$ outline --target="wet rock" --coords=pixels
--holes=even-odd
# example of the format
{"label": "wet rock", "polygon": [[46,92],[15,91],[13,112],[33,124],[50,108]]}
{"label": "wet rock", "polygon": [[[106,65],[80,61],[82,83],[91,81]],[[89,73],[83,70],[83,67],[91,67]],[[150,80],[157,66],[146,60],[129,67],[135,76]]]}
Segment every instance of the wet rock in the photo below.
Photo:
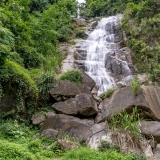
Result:
{"label": "wet rock", "polygon": [[84,72],[82,72],[83,76],[82,83],[84,85],[88,88],[89,88],[90,92],[96,84],[94,80]]}
{"label": "wet rock", "polygon": [[91,92],[92,94],[97,96],[99,87],[97,86],[99,85],[95,85],[92,90]]}
{"label": "wet rock", "polygon": [[37,125],[43,122],[44,120],[45,122],[46,117],[44,115],[34,114],[32,118],[32,124]]}
{"label": "wet rock", "polygon": [[142,133],[143,134],[150,137],[151,136],[153,136],[156,141],[159,142],[160,142],[160,122],[156,121],[142,121],[140,127],[140,129]]}
{"label": "wet rock", "polygon": [[43,135],[53,140],[56,140],[58,135],[58,131],[53,129],[45,129],[47,130],[43,130],[41,133],[41,135]]}
{"label": "wet rock", "polygon": [[57,139],[59,140],[57,141],[61,148],[61,149],[65,150],[78,149],[78,146],[76,145],[72,142],[68,140]]}

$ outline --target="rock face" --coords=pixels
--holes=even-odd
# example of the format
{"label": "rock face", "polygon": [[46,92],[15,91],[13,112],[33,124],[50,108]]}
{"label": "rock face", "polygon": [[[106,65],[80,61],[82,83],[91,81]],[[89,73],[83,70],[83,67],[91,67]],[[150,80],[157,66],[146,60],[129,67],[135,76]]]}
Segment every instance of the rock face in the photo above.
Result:
{"label": "rock face", "polygon": [[144,154],[148,157],[154,156],[153,155],[153,153],[151,147],[145,139],[141,139],[138,143],[139,143],[138,145],[136,141],[135,143],[129,139],[131,138],[129,137],[128,137],[127,133],[119,131],[113,131],[107,130],[109,131],[103,131],[93,135],[90,139],[88,145],[93,149],[98,149],[98,148],[103,140],[109,143],[114,145],[119,146],[121,152],[126,152],[124,153],[132,152],[140,154]]}
{"label": "rock face", "polygon": [[160,143],[160,122],[156,121],[147,121],[149,122],[145,121],[142,121],[140,127],[140,129],[142,133],[143,134],[150,137],[152,135],[156,141]]}
{"label": "rock face", "polygon": [[[20,103],[17,102],[17,97],[15,93],[17,92],[17,89],[15,88],[12,89],[6,88],[4,92],[4,94],[0,100],[0,115],[1,117],[1,113],[3,117],[4,113],[11,112],[11,115],[14,117],[15,112],[17,114],[22,118],[26,118],[27,114],[27,109],[25,105],[26,104],[24,99],[23,98],[23,103],[20,102]],[[17,107],[19,105],[19,111],[18,108]],[[17,113],[17,109],[18,111],[18,113]]]}
{"label": "rock face", "polygon": [[66,114],[69,115],[76,115],[78,114],[86,116],[91,116],[97,113],[98,111],[97,106],[97,102],[91,97],[93,96],[83,93],[78,95],[75,98],[71,98],[63,102],[59,102],[54,104],[52,107],[57,111],[60,113]]}
{"label": "rock face", "polygon": [[[134,107],[136,106],[144,111],[144,113],[144,117],[148,117],[148,116],[154,119],[155,120],[160,120],[160,87],[152,86],[142,86],[140,91],[137,96],[135,94],[131,92],[131,88],[129,87],[125,87],[118,90],[114,92],[110,100],[107,99],[102,102],[99,107],[101,110],[98,114],[96,118],[96,122],[98,123],[102,121],[104,121],[105,118],[111,116],[112,114],[116,114],[124,110],[130,110]],[[149,113],[147,114],[145,114],[145,113]]]}

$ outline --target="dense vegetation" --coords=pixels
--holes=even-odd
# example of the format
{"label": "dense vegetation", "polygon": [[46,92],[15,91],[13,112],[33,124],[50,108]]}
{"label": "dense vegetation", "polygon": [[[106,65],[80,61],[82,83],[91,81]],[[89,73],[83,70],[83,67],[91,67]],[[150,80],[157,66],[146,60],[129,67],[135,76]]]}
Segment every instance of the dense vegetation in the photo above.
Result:
{"label": "dense vegetation", "polygon": [[41,1],[33,0],[4,0],[0,4],[0,101],[3,96],[6,89],[16,93],[17,105],[20,112],[24,100],[27,99],[27,107],[33,110],[33,109],[39,101],[42,106],[46,102],[48,97],[47,92],[50,88],[54,86],[55,78],[55,69],[60,66],[63,58],[61,53],[57,49],[60,42],[68,41],[71,33],[71,26],[72,16],[74,16],[76,12],[76,4],[77,4],[75,0],[55,0],[57,1],[49,0]]}
{"label": "dense vegetation", "polygon": [[[61,149],[59,145],[51,140],[44,137],[43,136],[37,139],[35,138],[38,134],[39,131],[34,127],[30,125],[30,126],[24,123],[19,123],[15,120],[4,120],[0,120],[0,135],[1,139],[0,144],[0,159],[5,160],[46,160],[53,159],[61,157],[60,159],[65,160],[91,160],[89,159],[96,160],[146,160],[146,159],[143,155],[129,154],[127,155],[120,153],[116,146],[109,144],[105,142],[100,146],[99,151],[91,150],[88,148],[76,143],[79,147],[79,149],[75,150],[65,151]],[[67,135],[66,138],[64,135],[64,139],[67,139]]]}
{"label": "dense vegetation", "polygon": [[126,32],[128,40],[127,45],[132,49],[133,53],[132,57],[135,64],[138,70],[137,72],[142,73],[147,73],[151,74],[151,80],[160,82],[160,38],[160,34],[159,30],[160,26],[160,1],[158,0],[140,0],[142,1],[136,0],[86,0],[86,5],[82,5],[82,16],[85,17],[106,16],[113,15],[120,13],[124,13],[124,18],[122,26],[122,29]]}

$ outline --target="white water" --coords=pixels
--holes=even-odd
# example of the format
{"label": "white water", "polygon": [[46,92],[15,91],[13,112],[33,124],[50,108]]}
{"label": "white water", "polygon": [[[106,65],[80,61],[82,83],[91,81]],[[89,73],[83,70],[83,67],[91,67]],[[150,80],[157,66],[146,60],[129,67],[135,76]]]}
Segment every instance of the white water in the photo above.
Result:
{"label": "white water", "polygon": [[97,27],[93,32],[91,32],[88,38],[83,45],[82,48],[86,49],[87,53],[87,57],[85,63],[85,71],[96,83],[99,87],[99,89],[98,94],[99,94],[107,90],[107,89],[115,87],[116,85],[112,76],[111,77],[111,73],[106,70],[107,56],[110,53],[115,51],[119,49],[119,46],[115,41],[114,27],[119,25],[120,21],[122,17],[120,16],[112,16],[108,18],[102,18]]}

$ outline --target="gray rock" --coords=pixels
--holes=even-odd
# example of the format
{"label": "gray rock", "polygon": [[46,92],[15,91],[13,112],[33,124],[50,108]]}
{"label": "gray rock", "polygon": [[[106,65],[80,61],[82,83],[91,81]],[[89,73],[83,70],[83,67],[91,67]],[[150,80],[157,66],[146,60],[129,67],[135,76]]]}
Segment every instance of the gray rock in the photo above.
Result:
{"label": "gray rock", "polygon": [[65,123],[61,128],[60,133],[59,131],[59,135],[60,137],[62,133],[63,136],[63,134],[67,134],[72,136],[75,141],[84,142],[90,137],[93,133],[89,126],[86,125],[86,124],[74,121],[72,121]]}
{"label": "gray rock", "polygon": [[69,115],[77,115],[78,113],[77,103],[74,98],[71,98],[63,102],[59,102],[54,104],[53,105],[52,107],[57,111],[60,113],[61,113]]}
{"label": "gray rock", "polygon": [[97,113],[98,111],[97,107],[97,103],[93,98],[92,96],[84,93],[80,94],[75,97],[75,99],[77,103],[77,107],[79,114],[86,116],[91,116]]}
{"label": "gray rock", "polygon": [[47,118],[51,116],[54,116],[56,114],[53,112],[48,112],[45,114]]}
{"label": "gray rock", "polygon": [[45,122],[46,117],[44,115],[34,114],[32,117],[32,124],[37,125],[43,122],[44,120]]}
{"label": "gray rock", "polygon": [[102,131],[106,129],[106,122],[102,122],[104,123],[94,124],[91,128],[91,129],[93,133],[94,134],[95,134]]}
{"label": "gray rock", "polygon": [[[131,111],[135,105],[137,108],[143,110],[141,111],[146,111],[150,112],[151,117],[149,118],[153,118],[155,120],[160,120],[160,98],[159,100],[160,94],[160,87],[154,86],[142,86],[140,91],[139,91],[137,95],[131,92],[131,88],[129,87],[125,87],[118,90],[114,92],[111,98],[103,101],[98,108],[102,109],[101,110],[98,114],[96,118],[96,122],[98,123],[104,121],[105,119],[113,114],[115,115],[116,114],[124,110]],[[148,114],[146,116],[148,119]]]}
{"label": "gray rock", "polygon": [[145,135],[151,137],[149,136],[153,136],[156,141],[159,142],[160,142],[160,122],[156,121],[147,121],[149,122],[145,121],[142,121],[140,127],[141,133]]}
{"label": "gray rock", "polygon": [[65,150],[78,149],[78,146],[76,145],[72,142],[68,140],[57,139],[59,140],[57,141],[61,148],[61,149]]}
{"label": "gray rock", "polygon": [[84,84],[79,84],[73,83],[67,80],[64,80],[60,81],[60,82],[57,87],[53,88],[50,90],[50,94],[51,94],[53,98],[56,98],[56,95],[58,98],[58,95],[61,95],[69,97],[77,95],[81,93],[83,93],[90,94],[90,90],[83,85]]}
{"label": "gray rock", "polygon": [[96,84],[94,80],[84,72],[82,72],[83,75],[82,84],[88,88],[89,88],[90,92]]}
{"label": "gray rock", "polygon": [[41,133],[41,135],[43,135],[53,140],[56,140],[58,135],[58,131],[57,131],[53,129],[45,129],[47,130],[43,130]]}
{"label": "gray rock", "polygon": [[46,120],[43,124],[40,130],[41,133],[43,130],[50,129],[61,130],[62,126],[66,123],[71,122],[69,121],[74,121],[85,124],[86,125],[90,127],[94,124],[94,120],[83,119],[83,120],[76,117],[66,115],[62,114],[56,114],[58,115],[54,115],[47,118]]}

